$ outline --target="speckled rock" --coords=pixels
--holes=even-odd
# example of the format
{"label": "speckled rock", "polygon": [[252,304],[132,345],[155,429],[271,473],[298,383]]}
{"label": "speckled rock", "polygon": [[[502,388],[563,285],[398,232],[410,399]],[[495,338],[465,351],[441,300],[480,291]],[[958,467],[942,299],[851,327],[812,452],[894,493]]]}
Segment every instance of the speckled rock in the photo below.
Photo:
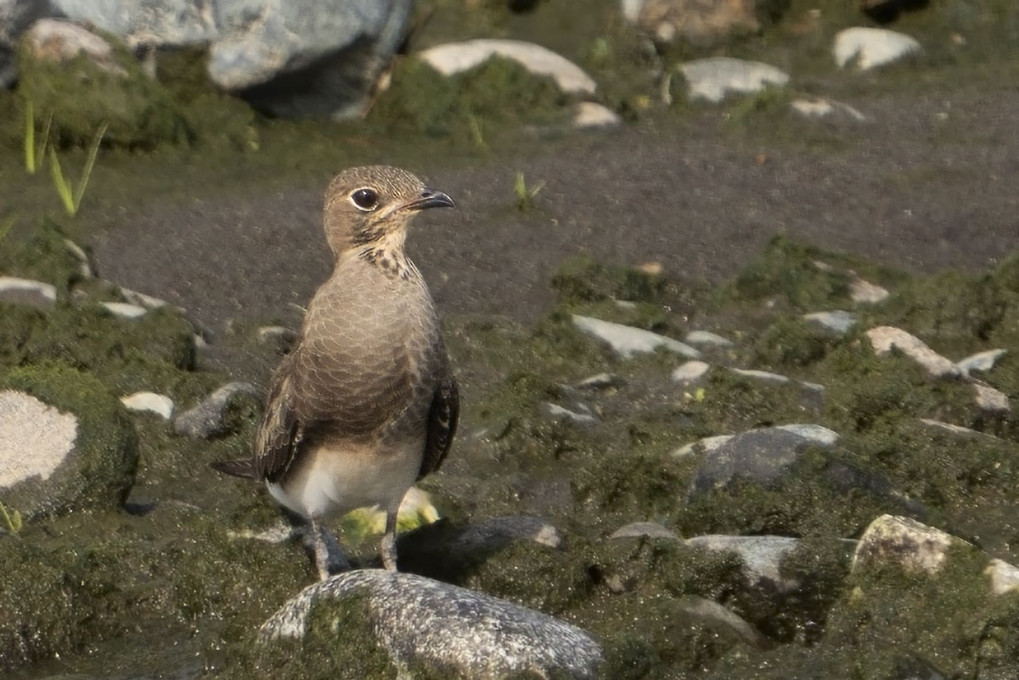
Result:
{"label": "speckled rock", "polygon": [[901,329],[888,326],[879,326],[866,331],[877,355],[885,355],[896,349],[920,364],[931,375],[935,377],[955,377],[960,375],[960,371],[952,361],[934,351],[918,338]]}
{"label": "speckled rock", "polygon": [[137,437],[119,402],[93,377],[68,368],[53,367],[37,368],[13,369],[0,383],[0,500],[26,518],[103,507],[118,507],[132,485],[138,458]]}
{"label": "speckled rock", "polygon": [[867,528],[861,537],[853,557],[853,570],[887,564],[899,564],[904,570],[935,573],[941,569],[948,555],[949,549],[954,546],[974,548],[971,544],[935,528],[923,524],[911,518],[891,515],[882,515],[874,520]]}
{"label": "speckled rock", "polygon": [[300,639],[312,636],[342,644],[346,631],[310,626],[312,606],[318,611],[334,602],[338,607],[355,600],[361,603],[365,622],[396,668],[408,673],[413,668],[442,672],[443,676],[477,679],[500,678],[513,674],[535,673],[540,677],[595,678],[602,659],[600,647],[587,633],[569,624],[497,598],[411,574],[378,570],[360,570],[344,573],[307,588],[277,611],[260,629],[259,638],[264,642],[287,638]]}

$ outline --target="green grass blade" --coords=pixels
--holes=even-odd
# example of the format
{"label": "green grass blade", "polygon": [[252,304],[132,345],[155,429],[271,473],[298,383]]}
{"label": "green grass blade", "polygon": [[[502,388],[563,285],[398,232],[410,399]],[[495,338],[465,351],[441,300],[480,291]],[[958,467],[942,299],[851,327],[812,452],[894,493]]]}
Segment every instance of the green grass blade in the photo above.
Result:
{"label": "green grass blade", "polygon": [[108,123],[103,123],[96,135],[90,148],[88,156],[76,191],[74,197],[74,211],[77,212],[90,179],[91,174],[96,161],[100,145],[108,127]]}
{"label": "green grass blade", "polygon": [[35,122],[34,119],[34,106],[31,100],[26,99],[25,118],[25,127],[24,154],[26,171],[30,174],[35,174],[36,170]]}
{"label": "green grass blade", "polygon": [[45,150],[48,144],[53,117],[52,112],[47,118],[42,137],[39,143],[36,147],[36,151],[35,156],[38,160],[38,166],[40,170],[45,162]]}
{"label": "green grass blade", "polygon": [[73,216],[76,214],[76,207],[71,189],[63,174],[61,166],[54,147],[50,144],[49,149],[49,156],[51,164],[51,173],[56,190],[61,200],[68,215]]}

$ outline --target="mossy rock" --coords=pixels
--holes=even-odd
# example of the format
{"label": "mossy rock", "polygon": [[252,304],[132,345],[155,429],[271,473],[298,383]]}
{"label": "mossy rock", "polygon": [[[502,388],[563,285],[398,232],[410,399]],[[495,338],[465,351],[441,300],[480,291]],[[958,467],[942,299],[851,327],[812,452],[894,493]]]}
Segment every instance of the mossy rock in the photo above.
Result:
{"label": "mossy rock", "polygon": [[[132,424],[121,404],[96,377],[55,363],[51,365],[16,368],[0,381],[0,389],[12,390],[25,393],[62,412],[72,414],[78,421],[72,450],[45,479],[34,475],[0,491],[5,505],[19,512],[26,518],[97,508],[116,508],[122,504],[134,481],[138,457],[138,439]],[[25,451],[24,456],[32,456],[35,452]]]}
{"label": "mossy rock", "polygon": [[565,105],[568,99],[550,77],[534,75],[516,62],[502,57],[492,57],[477,67],[450,77],[444,76],[420,59],[408,59],[395,70],[390,88],[379,99],[371,113],[369,121],[386,130],[404,130],[436,137],[454,137],[460,139],[473,139],[476,145],[485,146],[485,136],[508,127],[515,128],[522,124],[543,125],[564,124],[570,119],[570,111]]}
{"label": "mossy rock", "polygon": [[18,93],[33,103],[36,126],[42,126],[52,116],[51,139],[60,145],[85,146],[91,144],[101,126],[107,125],[104,142],[111,145],[133,148],[150,148],[166,143],[190,142],[193,133],[181,109],[163,86],[145,73],[141,65],[125,46],[106,34],[103,38],[113,46],[113,56],[118,72],[102,68],[82,54],[63,63],[35,58],[25,44],[21,46],[19,57],[20,75]]}

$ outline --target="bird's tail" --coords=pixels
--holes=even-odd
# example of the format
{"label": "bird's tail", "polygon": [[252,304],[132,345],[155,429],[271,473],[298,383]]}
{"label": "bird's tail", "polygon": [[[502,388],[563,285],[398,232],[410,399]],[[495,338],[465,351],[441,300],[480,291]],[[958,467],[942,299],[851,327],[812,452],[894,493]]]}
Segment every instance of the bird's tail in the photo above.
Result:
{"label": "bird's tail", "polygon": [[232,476],[254,480],[258,478],[255,470],[253,458],[225,461],[217,461],[210,463],[210,467],[215,470]]}

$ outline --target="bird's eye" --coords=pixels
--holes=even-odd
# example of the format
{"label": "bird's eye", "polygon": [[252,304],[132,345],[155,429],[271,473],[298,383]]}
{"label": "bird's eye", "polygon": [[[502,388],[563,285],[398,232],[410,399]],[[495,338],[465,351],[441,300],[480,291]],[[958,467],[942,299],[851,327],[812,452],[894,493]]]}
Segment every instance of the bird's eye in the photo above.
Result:
{"label": "bird's eye", "polygon": [[350,196],[351,200],[357,208],[366,211],[372,211],[378,207],[379,198],[377,192],[370,188],[362,188],[354,191]]}

